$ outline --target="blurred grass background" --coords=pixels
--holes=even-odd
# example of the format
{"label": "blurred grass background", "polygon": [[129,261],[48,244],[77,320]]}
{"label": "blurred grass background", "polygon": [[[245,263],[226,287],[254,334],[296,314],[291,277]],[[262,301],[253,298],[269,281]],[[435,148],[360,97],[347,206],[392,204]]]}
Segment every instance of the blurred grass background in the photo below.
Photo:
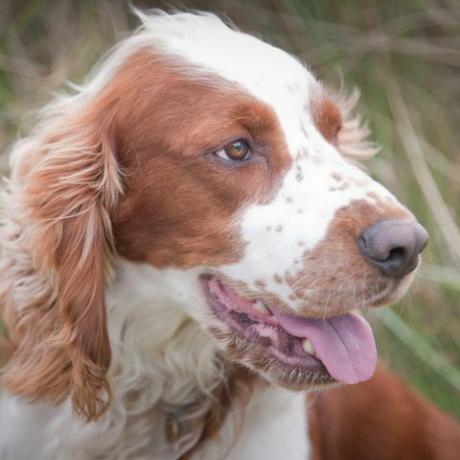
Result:
{"label": "blurred grass background", "polygon": [[[415,284],[403,301],[391,308],[371,312],[381,355],[391,367],[440,406],[460,418],[460,73],[460,3],[456,0],[321,0],[184,1],[132,1],[138,7],[168,7],[205,9],[226,15],[239,27],[299,56],[325,81],[338,86],[341,73],[347,85],[359,87],[362,94],[360,109],[372,127],[374,139],[382,145],[382,152],[368,163],[369,172],[384,184],[412,209],[429,231],[431,239]],[[40,108],[66,80],[81,82],[87,72],[107,49],[137,25],[126,1],[2,0],[0,4],[0,152],[5,152],[11,141],[27,132],[31,125],[30,110]],[[1,155],[0,168],[7,172],[6,155]]]}

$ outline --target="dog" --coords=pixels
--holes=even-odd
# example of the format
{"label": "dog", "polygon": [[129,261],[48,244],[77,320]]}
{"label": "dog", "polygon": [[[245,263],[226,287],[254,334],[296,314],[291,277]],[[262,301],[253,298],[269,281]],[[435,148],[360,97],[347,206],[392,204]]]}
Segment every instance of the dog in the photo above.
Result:
{"label": "dog", "polygon": [[373,333],[359,309],[393,303],[406,292],[427,241],[427,232],[398,200],[354,163],[374,154],[377,146],[367,140],[369,131],[354,112],[357,96],[331,92],[300,62],[285,52],[240,31],[210,13],[137,12],[142,24],[137,31],[114,48],[74,94],[59,96],[41,112],[35,131],[11,148],[11,175],[2,192],[0,278],[0,296],[11,354],[3,370],[0,415],[0,458],[5,459],[218,459],[305,459],[317,454],[306,411],[305,391],[367,381],[375,372],[377,357]]}

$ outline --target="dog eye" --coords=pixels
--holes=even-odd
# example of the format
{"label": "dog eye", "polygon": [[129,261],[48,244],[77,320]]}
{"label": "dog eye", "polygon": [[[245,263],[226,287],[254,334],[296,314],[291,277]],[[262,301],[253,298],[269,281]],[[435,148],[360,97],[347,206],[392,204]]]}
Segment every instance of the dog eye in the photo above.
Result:
{"label": "dog eye", "polygon": [[247,160],[251,158],[251,150],[248,142],[243,139],[239,139],[226,145],[221,149],[215,152],[215,155],[223,159],[233,161],[243,161]]}

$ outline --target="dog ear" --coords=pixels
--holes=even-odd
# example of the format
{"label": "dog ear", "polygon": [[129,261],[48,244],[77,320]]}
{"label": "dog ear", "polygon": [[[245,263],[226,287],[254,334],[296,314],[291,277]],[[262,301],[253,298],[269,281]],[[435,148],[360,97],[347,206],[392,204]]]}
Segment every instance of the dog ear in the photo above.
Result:
{"label": "dog ear", "polygon": [[105,286],[110,274],[110,263],[114,253],[111,219],[121,188],[120,177],[116,161],[112,122],[108,111],[95,116],[87,115],[62,121],[39,141],[39,150],[21,157],[22,165],[17,165],[16,170],[23,169],[23,185],[20,194],[21,208],[27,222],[27,244],[34,273],[35,295],[34,301],[26,300],[26,308],[16,313],[12,334],[18,337],[17,349],[3,373],[2,382],[10,391],[37,400],[59,403],[70,395],[75,412],[89,420],[95,419],[103,413],[110,400],[110,387],[106,376],[111,360],[111,352],[108,334],[105,301]]}

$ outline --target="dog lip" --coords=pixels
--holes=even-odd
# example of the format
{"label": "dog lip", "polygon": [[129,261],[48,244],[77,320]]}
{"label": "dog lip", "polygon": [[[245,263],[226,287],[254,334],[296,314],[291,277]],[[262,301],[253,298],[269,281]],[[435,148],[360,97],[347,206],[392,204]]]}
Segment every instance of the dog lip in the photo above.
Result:
{"label": "dog lip", "polygon": [[214,295],[211,291],[210,284],[213,280],[217,284],[220,291],[220,297],[224,297],[230,306],[229,309],[243,315],[248,315],[253,318],[262,322],[266,325],[275,327],[279,326],[279,324],[271,309],[266,302],[257,298],[249,298],[242,296],[231,286],[229,286],[222,282],[218,277],[211,275],[206,275],[201,278],[201,283],[208,301]]}

